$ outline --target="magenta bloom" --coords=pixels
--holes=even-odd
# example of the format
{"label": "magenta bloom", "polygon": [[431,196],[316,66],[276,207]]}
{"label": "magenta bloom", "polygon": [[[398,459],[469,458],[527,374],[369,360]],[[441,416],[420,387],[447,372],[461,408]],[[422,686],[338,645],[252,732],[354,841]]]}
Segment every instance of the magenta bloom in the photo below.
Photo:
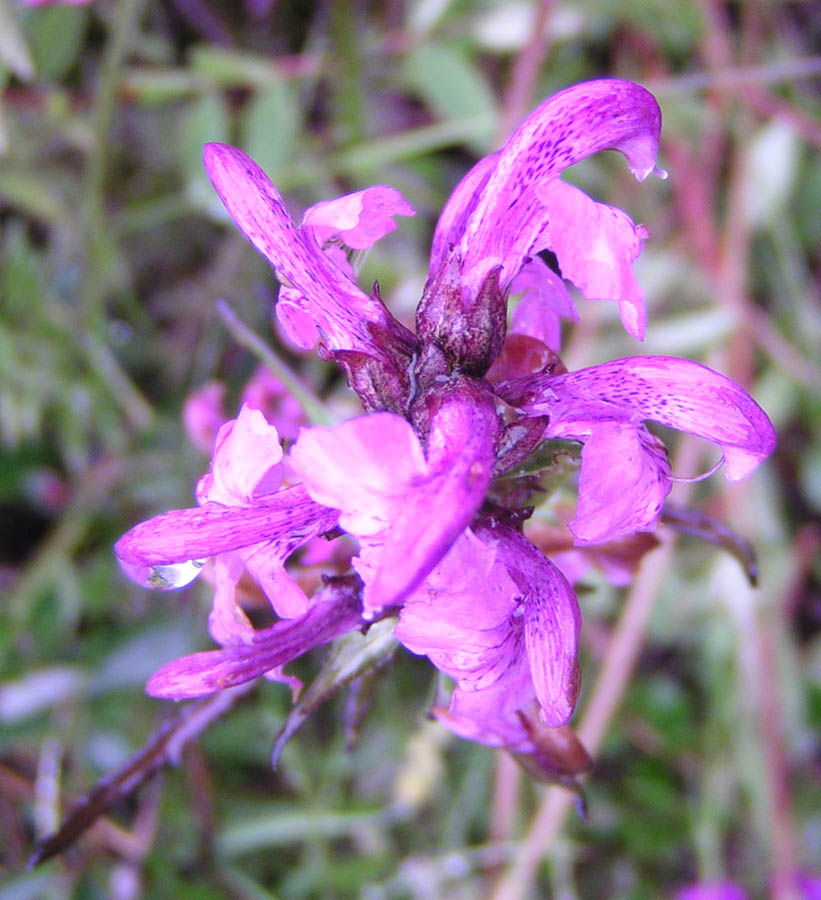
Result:
{"label": "magenta bloom", "polygon": [[680,888],[675,892],[675,900],[748,900],[748,895],[746,891],[734,882],[726,881],[712,882],[699,883]]}
{"label": "magenta bloom", "polygon": [[[345,249],[365,249],[395,227],[393,217],[414,212],[393,188],[378,186],[310,208],[297,228],[275,187],[253,161],[234,147],[209,143],[204,152],[206,170],[231,217],[271,264],[282,285],[275,312],[290,341],[340,363],[362,404],[364,414],[334,427],[303,427],[284,455],[276,429],[248,405],[219,431],[210,472],[199,482],[198,507],[167,513],[133,528],[116,545],[125,571],[145,584],[172,588],[188,581],[209,556],[218,575],[211,633],[224,648],[169,663],[150,680],[152,694],[178,698],[207,693],[267,673],[279,678],[282,665],[312,647],[387,616],[398,616],[395,636],[413,652],[425,655],[456,683],[449,709],[436,712],[455,732],[486,743],[528,753],[533,733],[521,711],[537,702],[543,722],[554,728],[570,719],[578,691],[577,647],[581,617],[575,595],[561,571],[522,535],[522,504],[508,508],[495,479],[521,465],[546,438],[571,439],[583,443],[577,514],[571,526],[578,544],[595,543],[654,528],[672,480],[665,449],[643,424],[651,420],[710,439],[721,449],[729,479],[744,477],[773,450],[775,439],[769,420],[752,399],[730,380],[698,364],[662,357],[624,359],[565,374],[550,361],[559,344],[559,318],[578,318],[564,280],[572,281],[588,299],[615,300],[626,330],[639,339],[646,329],[643,299],[631,267],[648,233],[619,210],[595,202],[558,178],[563,169],[601,149],[619,149],[639,180],[653,172],[660,128],[660,110],[649,92],[632,83],[605,79],[569,88],[536,108],[499,152],[480,160],[457,187],[442,213],[434,237],[429,275],[411,332],[395,319],[379,297],[358,287]],[[305,596],[284,567],[293,552],[323,534],[343,531],[358,542],[352,574],[332,578],[313,596]],[[255,632],[241,609],[235,587],[244,572],[258,583],[280,621]],[[511,322],[510,337],[543,349],[545,362],[536,367],[497,364],[508,329],[509,293],[524,294]],[[544,249],[555,253],[561,274],[550,270],[537,254]]]}

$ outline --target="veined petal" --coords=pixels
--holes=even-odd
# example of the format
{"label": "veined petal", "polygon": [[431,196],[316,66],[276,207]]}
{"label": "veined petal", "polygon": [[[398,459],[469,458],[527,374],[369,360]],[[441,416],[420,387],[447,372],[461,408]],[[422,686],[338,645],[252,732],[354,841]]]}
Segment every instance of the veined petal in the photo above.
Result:
{"label": "veined petal", "polygon": [[428,467],[419,441],[408,421],[388,411],[355,418],[334,427],[303,428],[290,454],[292,465],[313,498],[319,503],[341,509],[340,526],[359,538],[371,536],[390,528],[404,500],[407,486],[426,477]]}
{"label": "veined petal", "polygon": [[532,700],[535,695],[525,647],[518,588],[503,565],[496,562],[496,551],[467,529],[416,591],[404,603],[394,635],[412,652],[427,655],[433,664],[457,682],[449,709],[456,714],[484,720],[512,713]]}
{"label": "veined petal", "polygon": [[367,328],[367,322],[388,326],[389,316],[381,303],[365,294],[339,270],[312,241],[308,241],[292,221],[276,188],[259,166],[242,151],[225,144],[211,143],[205,145],[203,155],[206,171],[225,207],[247,239],[270,261],[281,281],[297,290],[306,300],[308,314],[332,350],[358,350],[378,357],[382,355]]}
{"label": "veined petal", "polygon": [[552,727],[563,725],[573,713],[579,689],[578,638],[581,625],[581,615],[575,594],[562,573],[525,538],[511,528],[481,528],[479,534],[487,539],[493,535],[497,541],[497,557],[506,568],[522,595],[525,643],[533,684],[547,724]]}
{"label": "veined petal", "polygon": [[658,440],[643,427],[629,423],[601,422],[593,426],[582,450],[582,463],[579,479],[579,496],[575,519],[568,525],[578,544],[600,543],[655,528],[665,499],[671,488],[670,469],[665,450]]}
{"label": "veined petal", "polygon": [[506,749],[515,752],[529,753],[534,751],[535,747],[528,731],[516,713],[505,716],[478,719],[439,707],[431,710],[435,718],[458,736],[493,747]]}
{"label": "veined petal", "polygon": [[312,598],[312,606],[303,616],[278,622],[271,627],[255,632],[249,643],[221,650],[196,653],[166,664],[153,675],[145,689],[152,696],[179,699],[201,696],[249,681],[283,665],[313,648],[329,641],[361,625],[361,581],[350,576],[343,579],[336,579]]}
{"label": "veined petal", "polygon": [[538,340],[558,354],[561,344],[560,318],[578,322],[579,316],[563,280],[538,257],[524,265],[511,283],[509,292],[524,294],[511,317],[511,326],[507,334],[523,334]]}
{"label": "veined petal", "polygon": [[320,202],[308,208],[303,216],[302,225],[303,231],[308,231],[321,248],[327,241],[337,238],[352,249],[366,249],[397,227],[392,217],[397,215],[414,216],[415,211],[396,189],[385,185],[378,185],[329,201]]}
{"label": "veined petal", "polygon": [[537,187],[537,195],[550,212],[538,243],[555,252],[563,276],[579,287],[588,300],[615,300],[618,304],[622,323],[629,334],[641,340],[644,336],[647,321],[642,292],[631,266],[641,251],[641,243],[647,236],[647,231],[641,226],[636,227],[625,213],[614,207],[597,203],[577,188],[558,179],[553,179]]}
{"label": "veined petal", "polygon": [[368,613],[400,600],[415,588],[440,560],[467,525],[482,502],[491,477],[494,443],[498,426],[492,401],[471,387],[442,392],[441,405],[432,418],[427,461],[411,425],[392,413],[373,413],[332,428],[303,429],[290,457],[309,492],[319,502],[332,504],[341,510],[340,525],[363,542],[363,568],[366,577],[365,608]]}
{"label": "veined petal", "polygon": [[438,219],[433,238],[431,256],[430,273],[438,272],[450,247],[459,241],[464,231],[466,219],[476,204],[486,182],[496,165],[500,153],[496,152],[480,159],[459,182],[447,201]]}
{"label": "veined petal", "polygon": [[[215,502],[227,505],[248,504],[261,481],[281,461],[283,454],[276,428],[269,424],[261,412],[243,404],[237,419],[229,421],[222,425],[218,433],[210,472],[200,482],[197,493],[199,502]],[[271,481],[266,477],[267,494],[275,491],[279,485],[277,480]]]}
{"label": "veined petal", "polygon": [[593,423],[605,421],[638,422],[652,420],[711,441],[720,446],[724,456],[726,477],[733,481],[745,477],[773,451],[777,436],[768,417],[753,399],[732,380],[698,363],[669,357],[649,356],[620,359],[561,375],[536,375],[497,385],[497,393],[512,404],[524,406],[530,414],[551,416],[546,436],[586,439]]}
{"label": "veined petal", "polygon": [[338,521],[339,511],[319,505],[310,498],[302,485],[294,485],[256,502],[250,507],[224,506],[210,502],[201,507],[170,511],[139,524],[121,537],[114,547],[121,566],[130,577],[146,586],[158,588],[178,587],[183,585],[165,577],[164,568],[186,564],[228,551],[241,549],[265,541],[281,541],[298,546],[312,537],[332,529]]}
{"label": "veined petal", "polygon": [[643,179],[653,170],[661,123],[659,107],[652,95],[639,85],[624,81],[607,79],[575,85],[551,97],[526,118],[499,153],[492,172],[480,185],[481,194],[472,204],[460,202],[460,208],[469,209],[458,240],[466,287],[472,296],[493,268],[502,265],[502,284],[506,285],[517,272],[525,258],[532,255],[550,212],[538,195],[540,187],[568,167],[599,150],[616,149],[623,153],[637,178]]}

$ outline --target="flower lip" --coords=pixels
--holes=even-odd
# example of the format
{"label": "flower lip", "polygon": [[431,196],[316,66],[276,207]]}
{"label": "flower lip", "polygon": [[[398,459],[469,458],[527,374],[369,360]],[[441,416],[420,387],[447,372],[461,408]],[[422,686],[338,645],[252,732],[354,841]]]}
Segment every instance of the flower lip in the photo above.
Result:
{"label": "flower lip", "polygon": [[358,350],[380,358],[384,353],[373,339],[367,327],[369,323],[388,327],[396,323],[379,300],[364,293],[325,255],[313,239],[309,239],[293,222],[276,188],[261,168],[242,151],[227,144],[207,143],[202,151],[206,172],[226,209],[244,235],[272,265],[283,284],[293,288],[306,300],[308,314],[332,350]]}
{"label": "flower lip", "polygon": [[[634,174],[641,180],[654,171],[662,118],[655,98],[638,84],[614,79],[604,79],[572,86],[545,101],[524,120],[501,150],[477,163],[456,188],[443,211],[434,236],[431,272],[436,272],[452,247],[460,259],[466,304],[473,302],[489,271],[501,265],[500,285],[504,291],[525,263],[543,249],[555,250],[563,275],[576,283],[589,299],[617,300],[626,329],[640,340],[644,336],[643,298],[630,267],[647,232],[634,226],[622,212],[592,202],[574,188],[559,181],[559,174],[574,163],[603,149],[615,149],[625,155]],[[574,238],[562,242],[562,235],[570,229]]]}
{"label": "flower lip", "polygon": [[148,587],[176,587],[182,584],[158,584],[157,567],[175,566],[266,541],[281,539],[291,541],[298,534],[309,536],[331,530],[338,521],[339,511],[321,506],[310,498],[302,485],[295,485],[258,500],[253,505],[229,507],[214,503],[207,503],[201,507],[170,511],[138,524],[119,539],[114,547],[119,563],[131,578]]}

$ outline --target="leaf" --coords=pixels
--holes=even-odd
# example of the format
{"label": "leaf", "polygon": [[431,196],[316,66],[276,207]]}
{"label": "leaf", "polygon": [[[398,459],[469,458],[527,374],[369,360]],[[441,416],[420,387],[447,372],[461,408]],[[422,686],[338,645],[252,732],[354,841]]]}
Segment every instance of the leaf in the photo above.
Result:
{"label": "leaf", "polygon": [[390,618],[379,621],[371,626],[366,634],[353,631],[334,641],[329,654],[316,678],[304,692],[289,714],[276,739],[271,754],[271,766],[276,766],[283,747],[308,717],[314,711],[337,691],[364,673],[372,671],[388,661],[399,644],[393,636],[396,619]]}
{"label": "leaf", "polygon": [[0,59],[11,72],[22,80],[29,80],[33,78],[35,73],[34,62],[30,53],[24,37],[18,26],[16,18],[12,12],[9,0],[0,0]]}
{"label": "leaf", "polygon": [[251,157],[268,173],[275,175],[277,169],[285,165],[293,157],[301,126],[300,115],[290,87],[283,79],[276,79],[255,94],[246,108],[243,123],[243,145]]}
{"label": "leaf", "polygon": [[31,11],[26,21],[30,26],[30,44],[37,74],[46,80],[59,81],[75,66],[84,47],[84,35],[89,18],[89,11],[82,7],[66,5],[56,5],[50,7]]}
{"label": "leaf", "polygon": [[486,153],[498,121],[498,109],[494,95],[478,68],[462,53],[453,47],[441,44],[427,43],[414,50],[408,57],[405,69],[405,75],[409,85],[419,93],[434,113],[442,120],[476,118],[477,126],[467,142],[479,153]]}

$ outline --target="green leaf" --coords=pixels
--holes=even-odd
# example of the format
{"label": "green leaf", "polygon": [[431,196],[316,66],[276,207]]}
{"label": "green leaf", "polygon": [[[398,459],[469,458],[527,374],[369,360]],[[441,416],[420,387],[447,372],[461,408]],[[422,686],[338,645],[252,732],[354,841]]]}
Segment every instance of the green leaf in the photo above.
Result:
{"label": "green leaf", "polygon": [[189,67],[192,72],[199,74],[222,86],[231,87],[265,86],[278,77],[268,58],[255,56],[249,53],[229,50],[211,45],[203,44],[193,49],[189,55]]}
{"label": "green leaf", "polygon": [[57,5],[32,11],[26,20],[29,31],[30,46],[33,53],[36,70],[39,76],[47,80],[59,81],[69,72],[76,63],[84,46],[84,35],[88,21],[88,9],[75,6]]}
{"label": "green leaf", "polygon": [[204,170],[202,160],[202,149],[204,144],[211,141],[224,142],[229,141],[229,123],[224,100],[219,94],[209,93],[194,101],[188,106],[183,117],[178,145],[182,172],[187,185],[188,195],[195,204],[206,207],[211,205],[216,199],[211,185]]}
{"label": "green leaf", "polygon": [[318,675],[296,703],[276,738],[270,762],[275,766],[284,745],[309,716],[338,690],[363,674],[371,671],[385,663],[394,652],[398,644],[393,635],[396,619],[386,619],[372,625],[365,635],[358,632],[351,632],[334,641],[330,652]]}
{"label": "green leaf", "polygon": [[283,79],[276,79],[263,89],[257,92],[247,106],[242,124],[243,146],[265,171],[271,174],[288,162],[294,154],[301,125],[299,110],[289,85]]}
{"label": "green leaf", "polygon": [[418,92],[436,115],[442,120],[476,118],[477,124],[475,131],[470,137],[469,143],[477,152],[486,153],[498,121],[498,109],[494,95],[478,68],[461,52],[450,46],[432,43],[420,46],[409,55],[405,68],[405,75],[410,87]]}
{"label": "green leaf", "polygon": [[31,80],[34,76],[34,62],[29,51],[26,41],[18,26],[17,20],[12,11],[8,0],[0,0],[0,59],[11,72],[22,80]]}

